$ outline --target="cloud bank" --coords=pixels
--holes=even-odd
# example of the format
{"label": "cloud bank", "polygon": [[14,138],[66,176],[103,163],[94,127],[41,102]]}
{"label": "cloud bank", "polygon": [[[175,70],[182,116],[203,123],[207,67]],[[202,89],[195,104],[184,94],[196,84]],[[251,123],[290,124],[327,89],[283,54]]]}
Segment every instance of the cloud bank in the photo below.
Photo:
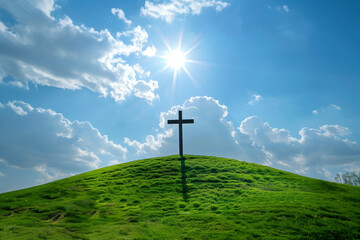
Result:
{"label": "cloud bank", "polygon": [[[229,120],[229,109],[213,97],[203,97],[193,97],[185,101],[182,105],[174,106],[167,111],[160,113],[159,128],[156,134],[150,134],[142,141],[131,139],[125,136],[124,141],[125,146],[112,142],[107,136],[102,134],[88,122],[70,121],[61,114],[49,109],[36,108],[22,101],[14,101],[6,103],[0,103],[0,131],[3,135],[0,139],[0,165],[15,169],[27,169],[41,175],[41,179],[32,179],[43,182],[49,181],[105,166],[124,162],[127,158],[134,159],[176,154],[178,150],[178,126],[166,124],[168,119],[177,119],[179,109],[183,110],[183,118],[194,118],[195,124],[187,124],[183,126],[184,136],[184,154],[213,155],[238,159],[262,164],[311,177],[333,180],[334,176],[340,171],[347,171],[360,169],[360,149],[357,143],[348,139],[351,132],[347,127],[336,125],[323,125],[317,129],[304,127],[299,132],[299,136],[292,136],[288,130],[281,128],[274,128],[268,122],[264,122],[257,116],[246,117],[238,126]],[[2,171],[1,177],[7,178],[7,172]]]}
{"label": "cloud bank", "polygon": [[126,158],[127,149],[124,147],[109,140],[106,135],[101,135],[99,131],[88,122],[70,121],[61,114],[48,109],[38,108],[34,108],[30,105],[21,101],[15,101],[0,105],[0,131],[2,135],[0,139],[0,157],[1,163],[11,167],[34,170],[42,174],[44,178],[43,180],[47,181],[94,169],[100,166],[104,166],[111,161],[124,161]]}
{"label": "cloud bank", "polygon": [[285,129],[274,128],[267,122],[263,122],[258,116],[252,116],[243,120],[239,126],[235,127],[233,122],[228,120],[228,108],[211,97],[192,97],[184,102],[181,106],[174,106],[169,111],[161,113],[159,126],[161,130],[155,135],[148,135],[143,143],[135,140],[125,139],[125,144],[136,151],[139,156],[153,156],[175,154],[178,149],[178,141],[177,126],[166,124],[167,119],[177,119],[177,110],[182,109],[184,118],[195,118],[195,125],[185,125],[183,129],[184,133],[184,152],[188,154],[197,154],[223,156],[267,165],[288,171],[308,176],[332,180],[338,170],[359,168],[360,162],[360,149],[357,143],[344,138],[351,133],[348,128],[337,125],[324,125],[317,129],[304,127],[300,129],[298,137],[291,136],[290,132]]}
{"label": "cloud bank", "polygon": [[141,8],[141,14],[145,16],[149,16],[155,18],[159,18],[166,21],[166,22],[171,23],[176,15],[189,15],[187,14],[195,15],[199,15],[203,8],[214,8],[218,12],[222,10],[230,4],[222,1],[212,0],[204,0],[200,1],[196,0],[169,0],[171,1],[160,3],[153,4],[155,3],[149,1],[145,1],[145,6]]}
{"label": "cloud bank", "polygon": [[[118,33],[114,36],[106,29],[98,30],[82,25],[76,25],[67,15],[60,19],[55,19],[51,14],[56,7],[53,1],[49,0],[34,1],[28,0],[14,0],[10,1],[0,0],[0,8],[11,17],[12,21],[2,22],[0,19],[0,45],[2,49],[0,53],[0,83],[10,84],[22,87],[27,87],[29,82],[39,85],[68,89],[77,89],[86,88],[105,97],[110,96],[116,101],[122,101],[132,95],[145,99],[150,102],[159,96],[154,93],[158,85],[156,81],[148,79],[148,75],[141,74],[139,65],[135,66],[125,60],[128,56],[133,55],[138,58],[144,55],[153,57],[154,47],[147,44],[149,34],[140,26],[136,26],[132,30]],[[130,23],[120,9],[113,9],[113,13],[126,22]]]}

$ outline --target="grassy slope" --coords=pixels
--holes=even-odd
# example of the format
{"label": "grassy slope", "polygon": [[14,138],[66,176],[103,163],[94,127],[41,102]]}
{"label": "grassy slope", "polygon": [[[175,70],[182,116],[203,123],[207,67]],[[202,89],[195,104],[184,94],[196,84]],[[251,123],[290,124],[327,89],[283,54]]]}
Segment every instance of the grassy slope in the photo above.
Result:
{"label": "grassy slope", "polygon": [[[308,178],[263,166],[239,161],[214,157],[198,156],[187,156],[186,165],[186,185],[181,170],[181,162],[175,156],[135,161],[104,168],[29,189],[0,194],[0,239],[222,239],[251,239],[255,238],[276,239],[353,239],[360,238],[360,188]],[[187,193],[182,191],[185,186]]]}

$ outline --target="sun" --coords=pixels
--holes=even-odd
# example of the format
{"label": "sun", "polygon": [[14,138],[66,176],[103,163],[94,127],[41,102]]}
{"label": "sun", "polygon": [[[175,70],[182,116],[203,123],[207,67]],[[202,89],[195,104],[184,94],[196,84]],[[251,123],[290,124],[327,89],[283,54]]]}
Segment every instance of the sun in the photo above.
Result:
{"label": "sun", "polygon": [[[195,85],[199,86],[197,82],[190,72],[190,68],[193,63],[198,64],[204,64],[203,62],[196,60],[191,59],[191,55],[193,55],[192,51],[197,48],[198,44],[198,39],[199,41],[201,34],[191,41],[191,46],[187,44],[187,47],[182,46],[182,40],[183,34],[181,31],[177,45],[169,43],[168,39],[164,38],[163,40],[166,47],[161,55],[157,55],[162,58],[165,64],[158,72],[159,73],[168,70],[173,73],[171,90],[174,92],[177,79],[185,79],[181,76],[186,76],[193,81]],[[183,72],[186,74],[184,75],[180,74]]]}
{"label": "sun", "polygon": [[174,49],[176,50],[169,50],[169,52],[166,56],[166,60],[167,60],[169,66],[176,70],[186,67],[184,65],[186,60],[185,55],[185,54],[178,49]]}

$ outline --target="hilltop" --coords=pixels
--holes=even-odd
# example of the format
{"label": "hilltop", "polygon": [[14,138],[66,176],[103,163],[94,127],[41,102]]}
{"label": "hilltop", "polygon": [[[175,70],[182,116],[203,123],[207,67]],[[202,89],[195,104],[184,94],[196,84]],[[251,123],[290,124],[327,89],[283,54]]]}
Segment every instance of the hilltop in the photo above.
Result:
{"label": "hilltop", "polygon": [[186,156],[186,161],[180,161],[176,155],[129,162],[96,170],[28,189],[0,194],[0,239],[252,239],[256,238],[273,239],[360,239],[360,188],[301,176],[260,165],[236,160],[203,156]]}

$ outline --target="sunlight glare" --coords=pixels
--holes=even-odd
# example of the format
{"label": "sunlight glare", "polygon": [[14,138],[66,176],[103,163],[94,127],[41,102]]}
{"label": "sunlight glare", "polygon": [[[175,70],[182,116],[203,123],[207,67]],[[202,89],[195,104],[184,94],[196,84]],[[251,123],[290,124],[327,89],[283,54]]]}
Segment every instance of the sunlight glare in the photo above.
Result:
{"label": "sunlight glare", "polygon": [[164,49],[163,55],[158,55],[165,61],[165,66],[158,71],[159,73],[165,70],[169,70],[174,72],[173,73],[171,91],[171,95],[174,95],[177,78],[181,76],[181,72],[183,72],[193,81],[195,85],[199,87],[197,82],[191,73],[188,65],[195,63],[203,63],[201,62],[189,59],[190,54],[198,45],[197,41],[199,37],[192,41],[193,46],[189,48],[182,48],[182,38],[183,34],[180,32],[179,41],[176,47],[175,43],[170,45],[167,39],[163,39],[165,45],[167,49]]}
{"label": "sunlight glare", "polygon": [[166,57],[169,66],[170,66],[175,69],[184,68],[184,64],[186,60],[185,59],[185,54],[179,50],[177,49],[175,50],[171,50],[167,56]]}

